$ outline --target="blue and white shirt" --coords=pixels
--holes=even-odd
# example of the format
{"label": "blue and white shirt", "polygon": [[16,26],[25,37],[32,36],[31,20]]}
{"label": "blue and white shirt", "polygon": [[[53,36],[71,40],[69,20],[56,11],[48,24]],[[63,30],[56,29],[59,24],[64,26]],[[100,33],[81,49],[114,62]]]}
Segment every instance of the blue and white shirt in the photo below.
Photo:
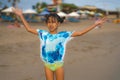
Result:
{"label": "blue and white shirt", "polygon": [[63,62],[64,57],[65,53],[66,44],[71,38],[71,36],[73,32],[63,31],[56,34],[51,34],[48,32],[44,30],[41,30],[37,29],[38,34],[41,42],[41,54],[40,54],[43,61],[51,64],[57,62]]}

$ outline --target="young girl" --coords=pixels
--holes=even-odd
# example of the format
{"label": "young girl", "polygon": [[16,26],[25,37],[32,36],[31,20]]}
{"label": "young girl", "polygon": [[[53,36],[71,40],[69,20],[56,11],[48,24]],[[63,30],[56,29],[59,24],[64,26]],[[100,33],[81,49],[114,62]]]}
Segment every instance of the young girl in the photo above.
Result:
{"label": "young girl", "polygon": [[56,14],[51,14],[46,16],[46,23],[48,30],[48,31],[37,29],[37,30],[30,27],[29,25],[24,18],[22,14],[22,11],[18,9],[15,9],[14,7],[13,11],[16,15],[20,17],[27,31],[34,34],[39,36],[41,43],[41,58],[44,64],[45,68],[45,70],[46,80],[54,80],[54,74],[56,79],[57,80],[64,80],[64,73],[63,66],[64,62],[65,48],[66,44],[71,37],[75,37],[80,36],[86,33],[94,28],[99,25],[100,25],[106,21],[106,18],[102,18],[102,19],[97,21],[92,25],[82,31],[73,31],[75,32],[65,31],[57,32],[59,24],[63,22],[63,20]]}

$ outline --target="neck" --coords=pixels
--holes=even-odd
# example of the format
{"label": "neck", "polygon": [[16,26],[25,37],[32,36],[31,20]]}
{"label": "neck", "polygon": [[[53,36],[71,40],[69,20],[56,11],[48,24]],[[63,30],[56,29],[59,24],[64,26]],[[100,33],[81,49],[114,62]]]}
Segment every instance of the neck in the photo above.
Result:
{"label": "neck", "polygon": [[58,32],[56,31],[50,31],[51,34],[56,34]]}

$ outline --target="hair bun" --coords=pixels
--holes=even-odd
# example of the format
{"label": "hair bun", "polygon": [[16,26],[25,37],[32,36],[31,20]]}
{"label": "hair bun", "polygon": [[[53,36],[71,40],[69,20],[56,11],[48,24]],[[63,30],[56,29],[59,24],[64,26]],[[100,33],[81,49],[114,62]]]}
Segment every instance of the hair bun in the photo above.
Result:
{"label": "hair bun", "polygon": [[63,23],[64,19],[60,17],[60,16],[56,14],[58,18],[58,21],[61,23]]}

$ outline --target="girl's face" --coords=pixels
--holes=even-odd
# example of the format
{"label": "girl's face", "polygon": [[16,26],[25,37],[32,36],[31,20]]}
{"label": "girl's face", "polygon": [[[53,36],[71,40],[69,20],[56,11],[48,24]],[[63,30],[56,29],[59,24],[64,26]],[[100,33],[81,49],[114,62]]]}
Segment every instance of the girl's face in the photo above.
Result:
{"label": "girl's face", "polygon": [[51,16],[51,17],[48,18],[47,25],[50,32],[57,32],[58,27],[59,23],[57,19],[56,18]]}

